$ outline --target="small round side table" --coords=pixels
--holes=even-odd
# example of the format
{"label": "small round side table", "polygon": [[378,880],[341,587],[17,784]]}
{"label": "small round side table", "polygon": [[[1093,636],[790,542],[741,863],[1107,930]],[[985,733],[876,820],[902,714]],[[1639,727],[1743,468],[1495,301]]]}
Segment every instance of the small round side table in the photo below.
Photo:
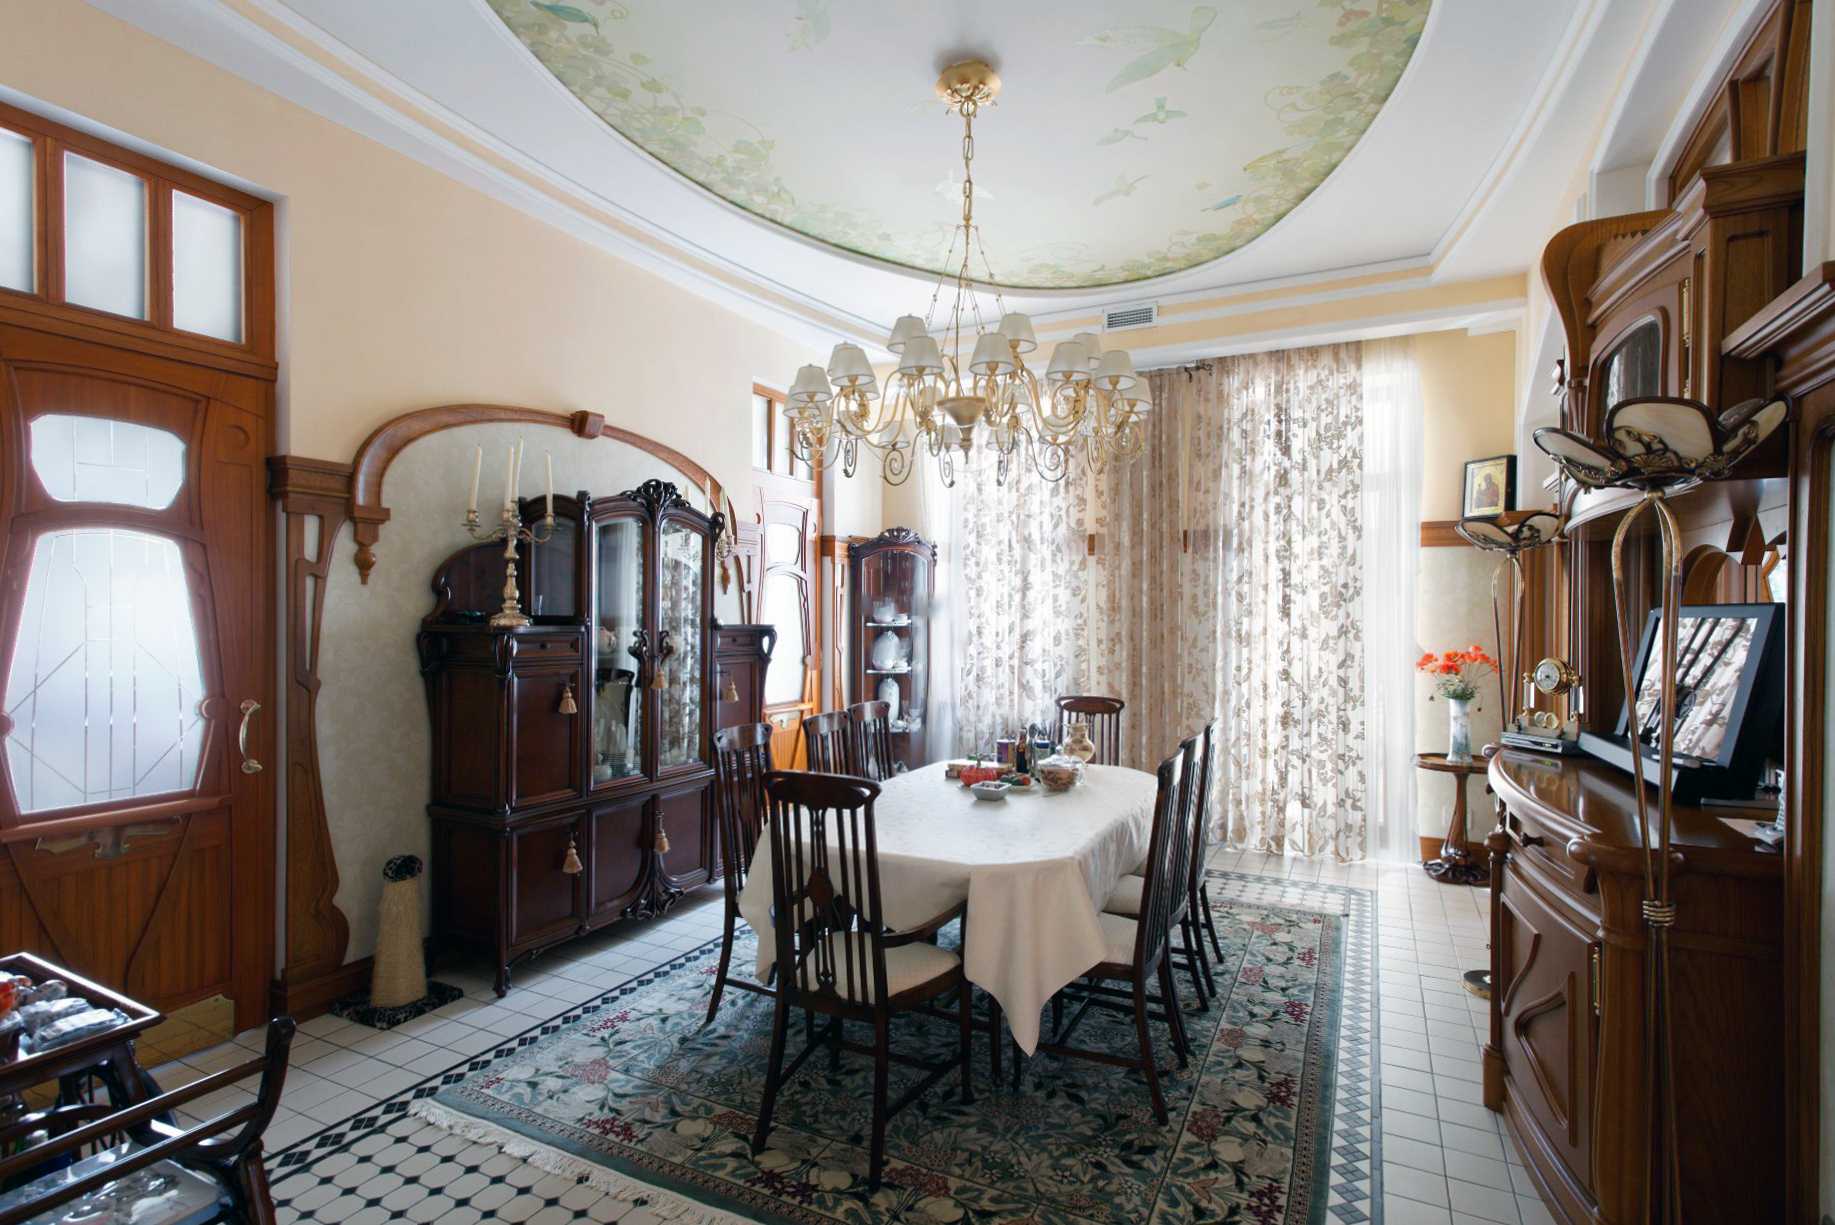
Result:
{"label": "small round side table", "polygon": [[1467,833],[1467,781],[1471,776],[1485,774],[1489,762],[1481,756],[1469,762],[1454,762],[1441,753],[1416,754],[1416,766],[1425,771],[1453,774],[1454,796],[1451,820],[1438,858],[1425,861],[1423,867],[1427,874],[1440,883],[1476,886],[1489,884],[1490,874],[1489,867],[1466,851]]}

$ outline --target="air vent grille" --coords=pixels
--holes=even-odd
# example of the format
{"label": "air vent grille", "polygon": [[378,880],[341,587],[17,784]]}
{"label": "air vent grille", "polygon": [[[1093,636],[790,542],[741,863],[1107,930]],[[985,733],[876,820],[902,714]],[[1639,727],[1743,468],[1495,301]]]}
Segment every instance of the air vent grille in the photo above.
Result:
{"label": "air vent grille", "polygon": [[1124,330],[1152,326],[1157,322],[1157,303],[1141,303],[1114,307],[1106,310],[1104,327],[1106,331]]}

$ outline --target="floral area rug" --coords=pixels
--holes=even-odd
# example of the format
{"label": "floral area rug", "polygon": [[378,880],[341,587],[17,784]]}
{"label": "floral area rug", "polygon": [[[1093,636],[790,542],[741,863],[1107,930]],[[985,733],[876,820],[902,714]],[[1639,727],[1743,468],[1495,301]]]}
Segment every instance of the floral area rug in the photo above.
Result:
{"label": "floral area rug", "polygon": [[[953,1074],[891,1120],[883,1186],[867,1190],[871,1061],[845,1052],[838,1073],[819,1052],[782,1089],[769,1147],[755,1158],[749,1148],[768,1055],[771,1000],[729,989],[716,1023],[701,1027],[719,949],[716,942],[577,1011],[564,1024],[414,1101],[415,1115],[469,1138],[489,1140],[541,1168],[586,1179],[614,1193],[646,1196],[654,1214],[679,1220],[853,1223],[1239,1222],[1288,1225],[1325,1220],[1345,947],[1345,915],[1222,898],[1213,904],[1226,959],[1213,971],[1222,997],[1201,1013],[1184,984],[1188,1029],[1197,1050],[1190,1069],[1162,1079],[1172,1124],[1157,1125],[1140,1075],[1083,1060],[1029,1059],[1021,1088],[989,1084],[986,1039],[976,1044],[976,1103],[960,1104]],[[894,1022],[894,1049],[929,1060],[951,1057],[955,1026],[915,1015]],[[1093,1009],[1076,1034],[1077,1045],[1131,1054],[1135,1041],[1131,1017]],[[1162,1064],[1174,1064],[1163,1023],[1153,1029]],[[918,1073],[894,1067],[891,1100]],[[734,964],[749,964],[752,937],[742,931]],[[793,1017],[789,1054],[801,1049],[802,1024]]]}

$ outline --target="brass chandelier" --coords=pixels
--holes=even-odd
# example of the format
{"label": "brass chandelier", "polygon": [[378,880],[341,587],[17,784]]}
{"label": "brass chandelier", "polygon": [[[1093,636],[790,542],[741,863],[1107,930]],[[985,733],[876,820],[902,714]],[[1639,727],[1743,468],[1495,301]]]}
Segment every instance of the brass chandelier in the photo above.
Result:
{"label": "brass chandelier", "polygon": [[[1098,336],[1084,331],[1054,348],[1042,382],[1025,360],[1039,348],[1029,315],[1007,311],[974,221],[974,118],[999,94],[1000,80],[986,62],[968,60],[943,70],[935,90],[948,109],[962,118],[962,211],[944,261],[956,271],[938,278],[925,316],[905,315],[896,320],[885,346],[899,359],[883,393],[861,346],[845,342],[835,345],[827,366],[804,365],[791,385],[786,408],[796,458],[854,475],[862,446],[880,455],[882,480],[902,485],[925,452],[936,461],[944,486],[954,486],[957,457],[966,467],[978,441],[994,454],[995,483],[1003,485],[1021,452],[1042,479],[1063,480],[1079,455],[1092,473],[1135,458],[1143,451],[1151,402],[1126,350],[1103,350]],[[980,255],[985,283],[992,287],[998,324],[990,328],[981,311],[971,270],[971,255]],[[938,328],[937,311],[944,286],[953,281],[953,302]],[[964,339],[972,344],[967,364],[961,360]]]}

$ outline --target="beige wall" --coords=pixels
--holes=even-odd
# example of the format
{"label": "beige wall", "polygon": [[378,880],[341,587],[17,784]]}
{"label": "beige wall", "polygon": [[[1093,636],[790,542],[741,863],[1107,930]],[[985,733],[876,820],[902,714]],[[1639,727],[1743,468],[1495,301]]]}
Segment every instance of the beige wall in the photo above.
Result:
{"label": "beige wall", "polygon": [[[1421,386],[1424,448],[1421,518],[1428,521],[1458,519],[1462,502],[1462,466],[1466,460],[1514,451],[1517,342],[1515,332],[1469,335],[1460,331],[1416,335],[1414,345]],[[1497,652],[1490,602],[1494,557],[1467,546],[1422,548],[1416,584],[1416,626],[1420,650],[1444,651],[1480,643]],[[1428,701],[1433,688],[1425,676],[1417,674],[1416,748],[1422,752],[1444,751],[1448,741],[1447,707],[1443,701]],[[1417,817],[1421,834],[1443,835],[1453,796],[1448,776],[1421,775],[1417,789]],[[1493,684],[1484,690],[1472,719],[1474,747],[1493,742],[1500,728],[1499,700]],[[1472,784],[1470,828],[1482,835],[1487,826],[1478,784]],[[1370,650],[1390,649],[1371,643]]]}
{"label": "beige wall", "polygon": [[1463,465],[1468,460],[1513,452],[1516,344],[1514,331],[1472,336],[1460,330],[1422,334],[1413,338],[1424,411],[1424,449],[1421,518],[1432,521],[1457,519],[1461,512]]}

